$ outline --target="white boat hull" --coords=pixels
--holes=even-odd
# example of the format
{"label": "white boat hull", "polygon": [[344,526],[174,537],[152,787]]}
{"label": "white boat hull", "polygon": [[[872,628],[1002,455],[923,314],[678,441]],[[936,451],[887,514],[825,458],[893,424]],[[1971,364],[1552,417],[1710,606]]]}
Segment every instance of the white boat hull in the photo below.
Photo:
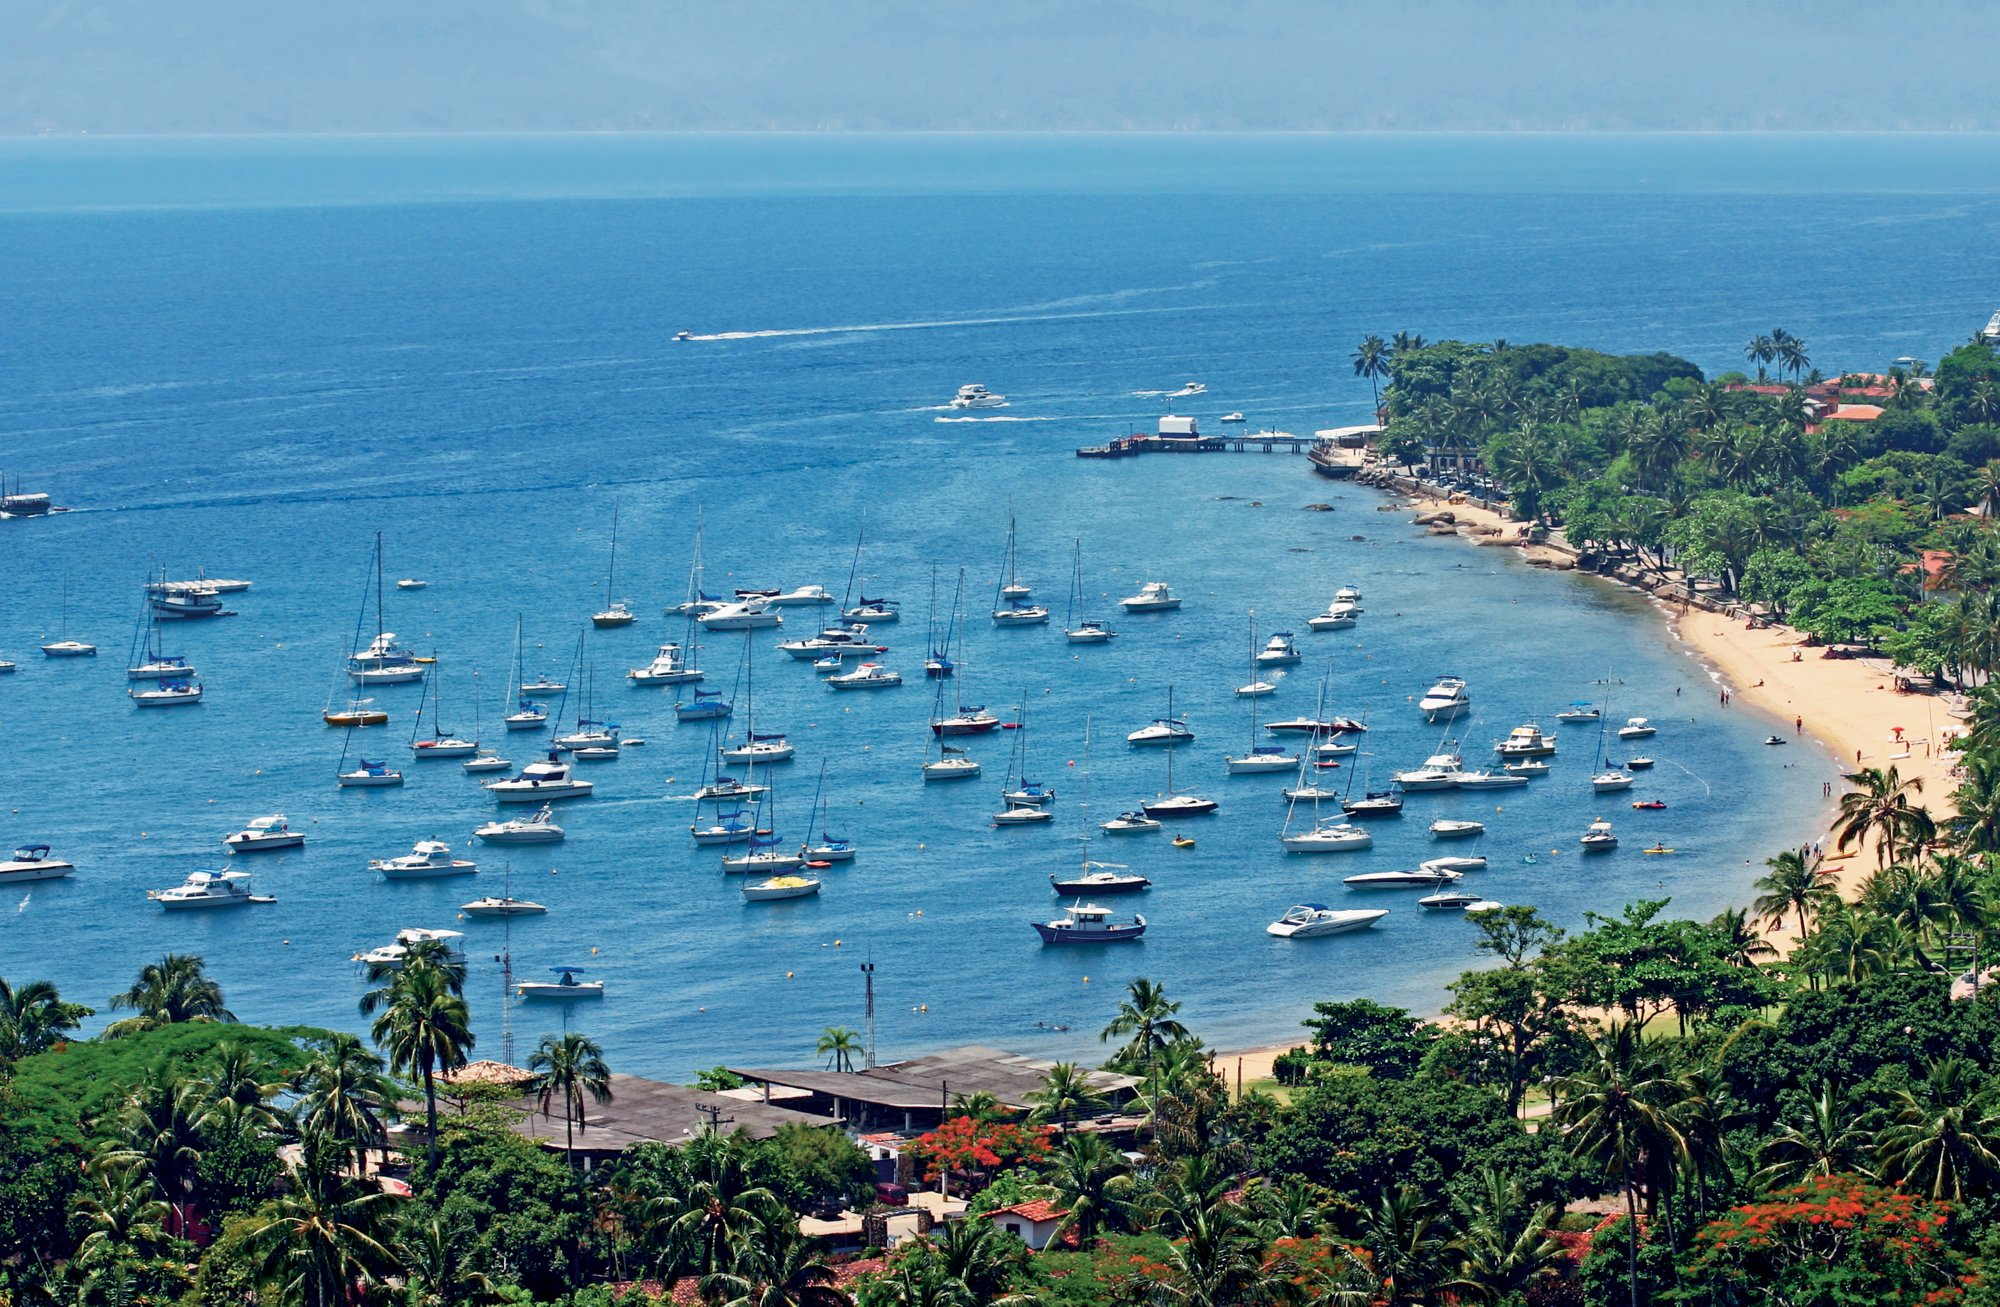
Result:
{"label": "white boat hull", "polygon": [[795,854],[753,854],[738,858],[725,858],[722,862],[722,870],[728,875],[757,875],[793,871],[803,866],[804,858]]}
{"label": "white boat hull", "polygon": [[1357,620],[1353,615],[1332,616],[1321,614],[1308,619],[1307,624],[1309,628],[1316,631],[1352,628],[1357,625]]}
{"label": "white boat hull", "polygon": [[352,681],[360,685],[386,685],[408,683],[422,680],[425,674],[423,667],[369,670],[351,670],[347,673]]}
{"label": "white boat hull", "polygon": [[720,756],[724,762],[753,764],[763,763],[767,764],[789,761],[795,757],[795,747],[788,743],[767,743],[721,749]]}
{"label": "white boat hull", "polygon": [[516,991],[520,998],[532,1000],[564,1000],[601,998],[605,995],[603,982],[592,982],[569,986],[540,982],[525,982],[518,985]]}
{"label": "white boat hull", "polygon": [[1322,937],[1367,928],[1388,915],[1387,910],[1358,910],[1336,914],[1334,919],[1316,921],[1296,925],[1284,922],[1275,922],[1266,927],[1266,933],[1275,937],[1296,939]]}
{"label": "white boat hull", "polygon": [[484,843],[498,845],[520,845],[554,843],[562,841],[565,833],[559,828],[545,827],[535,830],[495,831],[484,828],[475,831],[475,835]]}
{"label": "white boat hull", "polygon": [[1288,853],[1319,854],[1350,852],[1372,848],[1373,838],[1364,834],[1359,836],[1324,837],[1308,834],[1281,837],[1280,842]]}
{"label": "white boat hull", "polygon": [[773,886],[765,884],[742,886],[743,899],[750,902],[760,902],[777,901],[815,896],[819,893],[822,883],[815,878],[802,885],[782,886]]}
{"label": "white boat hull", "polygon": [[508,781],[485,783],[484,787],[499,803],[533,803],[590,796],[594,786],[593,781],[569,780],[560,782],[538,783]]}
{"label": "white boat hull", "polygon": [[370,788],[399,786],[403,784],[403,777],[401,773],[392,771],[384,774],[362,773],[351,773],[341,774],[337,780],[340,788]]}
{"label": "white boat hull", "polygon": [[1047,609],[1036,607],[1007,610],[994,610],[991,615],[993,624],[997,626],[1026,626],[1046,624],[1051,616]]}
{"label": "white boat hull", "polygon": [[74,865],[64,862],[45,862],[31,864],[13,863],[0,864],[0,886],[66,878],[74,871]]}
{"label": "white boat hull", "polygon": [[979,776],[981,768],[977,762],[961,761],[949,764],[933,762],[924,765],[922,770],[925,782],[937,782],[970,779]]}
{"label": "white boat hull", "polygon": [[1114,638],[1114,633],[1104,630],[1077,629],[1065,632],[1067,642],[1071,644],[1104,644]]}
{"label": "white boat hull", "polygon": [[[234,853],[253,853],[303,847],[307,838],[303,833],[291,832],[279,835],[248,837],[237,835],[226,836],[223,842]],[[4,869],[0,869],[0,878],[4,878]]]}
{"label": "white boat hull", "polygon": [[1251,755],[1247,756],[1226,756],[1225,761],[1228,775],[1260,774],[1284,772],[1289,773],[1297,770],[1299,758],[1280,755],[1267,756]]}
{"label": "white boat hull", "polygon": [[479,742],[445,739],[433,741],[416,741],[410,746],[413,756],[420,759],[426,758],[439,759],[472,757],[478,753]]}
{"label": "white boat hull", "polygon": [[138,692],[130,694],[135,706],[141,708],[159,708],[196,705],[202,702],[203,695],[199,690],[189,693]]}

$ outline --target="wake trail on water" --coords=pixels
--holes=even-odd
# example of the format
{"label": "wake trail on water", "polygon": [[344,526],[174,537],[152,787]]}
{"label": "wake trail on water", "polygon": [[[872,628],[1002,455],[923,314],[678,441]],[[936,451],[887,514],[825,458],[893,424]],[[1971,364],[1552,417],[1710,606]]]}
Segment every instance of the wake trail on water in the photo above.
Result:
{"label": "wake trail on water", "polygon": [[993,325],[1031,324],[1041,322],[1098,319],[1129,316],[1194,312],[1207,306],[1186,305],[1143,308],[1127,308],[1080,312],[998,315],[993,316],[836,326],[780,328],[695,334],[685,338],[690,343],[830,335],[844,333],[866,333],[947,329]]}
{"label": "wake trail on water", "polygon": [[932,419],[936,423],[1029,423],[1073,420],[1052,416],[939,416]]}

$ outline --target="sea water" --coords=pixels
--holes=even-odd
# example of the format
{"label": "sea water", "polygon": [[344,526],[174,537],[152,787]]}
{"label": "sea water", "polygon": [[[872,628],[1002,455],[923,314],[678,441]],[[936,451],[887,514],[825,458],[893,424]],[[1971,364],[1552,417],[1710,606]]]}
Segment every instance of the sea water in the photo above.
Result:
{"label": "sea water", "polygon": [[[241,1018],[363,1029],[355,954],[412,925],[466,930],[480,1056],[568,1025],[599,1038],[618,1069],[678,1078],[713,1063],[806,1062],[823,1026],[862,1024],[862,963],[873,961],[882,1058],[963,1041],[1086,1056],[1131,976],[1159,979],[1213,1042],[1286,1038],[1315,999],[1367,996],[1431,1012],[1475,954],[1469,922],[1416,908],[1414,893],[1351,893],[1339,878],[1471,850],[1426,838],[1432,817],[1477,817],[1489,826],[1469,888],[1571,925],[1647,896],[1699,917],[1745,901],[1765,856],[1814,836],[1834,764],[1779,724],[1729,706],[1639,596],[1414,529],[1373,490],[1323,481],[1284,453],[1077,461],[1072,448],[1151,426],[1185,381],[1208,385],[1174,411],[1300,432],[1366,420],[1371,399],[1347,359],[1368,332],[1669,350],[1727,370],[1751,335],[1783,324],[1829,369],[1938,355],[1983,323],[1995,291],[1990,140],[1825,144],[1662,141],[966,140],[632,138],[513,141],[29,142],[0,145],[0,274],[10,314],[0,366],[0,466],[79,512],[0,525],[0,655],[22,663],[0,686],[7,777],[1,842],[49,841],[80,870],[0,903],[0,973],[98,1004],[164,951],[202,953]],[[686,835],[711,733],[673,720],[678,691],[626,684],[680,620],[699,511],[711,590],[818,583],[841,595],[865,526],[856,591],[900,599],[904,621],[879,630],[902,688],[840,695],[774,647],[833,620],[827,610],[788,609],[784,630],[708,635],[699,662],[744,713],[743,652],[754,643],[757,726],[789,732],[799,760],[776,771],[776,829],[803,838],[823,761],[826,823],[862,848],[811,900],[753,906]],[[393,723],[349,738],[318,715],[349,696],[341,660],[374,626],[370,550],[381,531],[388,581],[385,624],[436,663],[444,725],[526,763],[542,738],[499,729],[518,618],[528,671],[572,679],[580,634],[597,712],[648,743],[585,770],[598,795],[558,807],[562,845],[474,848],[470,832],[499,810],[454,762],[410,760],[421,686],[374,690]],[[1265,741],[1245,700],[1253,609],[1259,638],[1290,629],[1305,654],[1257,714],[1310,715],[1325,678],[1330,709],[1371,727],[1329,785],[1377,788],[1439,747],[1414,700],[1442,673],[1470,680],[1475,709],[1451,728],[1474,766],[1513,725],[1537,719],[1561,741],[1551,775],[1517,791],[1412,795],[1366,854],[1285,856],[1283,776],[1227,777],[1221,757]],[[1060,792],[1047,826],[993,828],[1015,732],[967,741],[986,774],[966,784],[922,784],[934,687],[922,677],[933,578],[941,628],[963,567],[962,694],[1019,721],[1030,773]],[[135,711],[122,674],[148,568],[253,579],[230,618],[165,630],[209,687],[199,708]],[[1091,858],[1142,871],[1155,888],[1107,904],[1150,921],[1144,942],[1106,950],[1042,948],[1029,926],[1062,910],[1047,881]],[[1165,755],[1124,744],[1172,692],[1198,738],[1174,756],[1174,784],[1219,799],[1220,813],[1159,834],[1107,840],[1095,825],[1165,788]],[[233,862],[278,902],[212,914],[163,914],[144,894]],[[1273,941],[1262,927],[1296,902],[1392,909],[1372,931],[1316,941]],[[478,877],[386,885],[365,866],[435,835],[480,861]],[[1055,612],[1049,627],[995,630],[989,621],[1011,511],[1022,574]],[[606,980],[605,999],[571,1006],[503,1002],[503,952],[516,979],[572,964]],[[306,851],[230,860],[220,837],[280,810],[310,836]],[[1087,610],[1121,633],[1108,647],[1070,647],[1059,634],[1079,539]],[[1553,719],[1577,698],[1661,728],[1635,747]],[[620,518],[616,584],[641,620],[584,634],[605,593],[614,505]],[[456,912],[504,883],[551,911],[506,925]],[[1644,752],[1660,760],[1627,795],[1592,795],[1592,764]],[[404,768],[402,789],[338,791],[333,776],[364,752]],[[1178,613],[1123,616],[1113,602],[1156,579],[1187,598]],[[64,623],[102,648],[96,660],[43,661],[34,649]],[[1306,630],[1342,584],[1365,593],[1356,629]],[[1576,837],[1595,816],[1615,822],[1622,848],[1585,859]],[[945,401],[972,380],[1009,396],[1006,408],[955,412]],[[1894,149],[1903,162],[1844,183],[1838,163]]]}

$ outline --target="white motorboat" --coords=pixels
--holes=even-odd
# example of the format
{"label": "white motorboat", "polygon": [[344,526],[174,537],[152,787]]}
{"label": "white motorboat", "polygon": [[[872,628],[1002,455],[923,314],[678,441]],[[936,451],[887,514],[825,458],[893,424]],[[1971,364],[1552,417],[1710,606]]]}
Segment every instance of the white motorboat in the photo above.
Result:
{"label": "white motorboat", "polygon": [[1244,423],[1246,419],[1243,413],[1239,411],[1234,411],[1220,416],[1219,422],[1227,424],[1237,424]]}
{"label": "white motorboat", "polygon": [[1494,747],[1495,753],[1509,760],[1521,758],[1539,758],[1553,756],[1557,751],[1556,741],[1542,733],[1537,723],[1529,722],[1514,728],[1506,739],[1497,743]]}
{"label": "white motorboat", "polygon": [[1340,796],[1339,790],[1320,787],[1316,784],[1310,782],[1286,787],[1280,791],[1281,797],[1288,802],[1300,803],[1337,802]]}
{"label": "white motorboat", "polygon": [[1354,604],[1334,601],[1326,610],[1307,619],[1307,626],[1314,631],[1346,629],[1356,626],[1358,621],[1358,610]]}
{"label": "white motorboat", "polygon": [[461,905],[460,911],[470,917],[491,918],[536,915],[545,915],[548,910],[545,905],[532,901],[505,896],[486,896]]}
{"label": "white motorboat", "polygon": [[1281,666],[1299,663],[1302,659],[1290,632],[1276,632],[1269,639],[1264,648],[1256,653],[1253,661],[1258,666]]}
{"label": "white motorboat", "polygon": [[512,762],[489,751],[476,754],[460,763],[462,770],[469,774],[479,774],[504,771],[512,769]]}
{"label": "white motorboat", "polygon": [[819,877],[807,875],[782,875],[743,885],[740,891],[746,902],[767,902],[815,896],[820,892],[822,883]]}
{"label": "white motorboat", "polygon": [[982,706],[960,704],[951,715],[937,718],[930,724],[934,736],[958,736],[989,733],[1001,725],[998,716],[988,711]]}
{"label": "white motorboat", "polygon": [[980,775],[980,764],[965,755],[963,751],[950,746],[941,746],[942,757],[925,763],[921,769],[925,782],[971,779]]}
{"label": "white motorboat", "polygon": [[1652,768],[1655,764],[1655,759],[1645,756],[1639,756],[1628,759],[1625,765],[1628,771],[1638,771]]}
{"label": "white motorboat", "polygon": [[1102,644],[1116,638],[1116,633],[1110,630],[1101,619],[1083,619],[1074,626],[1066,628],[1065,633],[1066,641],[1071,644]]}
{"label": "white motorboat", "polygon": [[1119,604],[1128,612],[1148,612],[1178,610],[1182,604],[1182,599],[1173,595],[1167,583],[1155,581],[1144,583],[1137,594],[1120,599]]}
{"label": "white motorboat", "polygon": [[545,804],[531,817],[492,821],[477,828],[473,834],[488,844],[534,844],[559,842],[565,838],[564,829],[554,822],[551,807]]}
{"label": "white motorboat", "polygon": [[605,990],[604,981],[584,981],[576,977],[586,969],[581,967],[553,967],[549,970],[559,978],[553,982],[521,982],[515,987],[518,997],[533,1000],[570,1000],[603,998]]}
{"label": "white motorboat", "polygon": [[1428,723],[1436,723],[1450,721],[1462,715],[1471,708],[1471,702],[1466,681],[1453,675],[1440,678],[1422,697],[1418,706]]}
{"label": "white motorboat", "polygon": [[1288,909],[1279,919],[1266,926],[1266,933],[1279,938],[1309,938],[1342,933],[1369,927],[1388,915],[1388,910],[1335,910],[1321,904],[1301,904]]}
{"label": "white motorboat", "polygon": [[1532,779],[1548,775],[1551,769],[1550,764],[1543,759],[1516,759],[1503,764],[1502,769],[1505,773]]}
{"label": "white motorboat", "polygon": [[396,588],[406,591],[426,589],[428,585],[427,581],[415,578],[401,578],[395,584]]}
{"label": "white motorboat", "polygon": [[1065,876],[1052,873],[1049,877],[1054,892],[1065,897],[1138,892],[1147,889],[1152,883],[1149,878],[1129,871],[1120,864],[1086,862],[1082,873]]}
{"label": "white motorboat", "polygon": [[644,667],[628,670],[627,677],[633,684],[642,686],[695,683],[703,679],[704,674],[701,670],[689,667],[682,645],[670,642],[659,646],[657,655]]}
{"label": "white motorboat", "polygon": [[841,610],[841,618],[850,624],[868,626],[900,622],[900,607],[897,601],[886,599],[872,599],[864,596],[859,604]]}
{"label": "white motorboat", "polygon": [[1442,768],[1426,766],[1418,769],[1393,773],[1393,779],[1400,788],[1407,792],[1435,791],[1454,788],[1456,784],[1456,772]]}
{"label": "white motorboat", "polygon": [[369,869],[380,873],[390,880],[417,879],[476,874],[477,864],[470,860],[453,858],[451,844],[436,840],[419,840],[411,853],[390,859],[371,859],[368,864]]}
{"label": "white motorboat", "polygon": [[1331,853],[1359,851],[1372,847],[1373,835],[1361,827],[1343,822],[1317,821],[1310,829],[1281,835],[1280,842],[1287,853]]}
{"label": "white motorboat", "polygon": [[1595,724],[1601,720],[1602,710],[1586,701],[1573,701],[1570,707],[1556,714],[1556,719],[1559,724],[1569,725],[1578,724]]}
{"label": "white motorboat", "polygon": [[821,606],[835,603],[834,597],[821,585],[809,584],[780,592],[767,598],[767,605],[773,607],[808,606]]}
{"label": "white motorboat", "polygon": [[769,786],[743,781],[731,776],[719,775],[697,790],[694,797],[697,802],[738,802],[755,799],[769,792]]}
{"label": "white motorboat", "polygon": [[1613,768],[1593,774],[1590,779],[1591,788],[1597,793],[1606,793],[1627,790],[1633,786],[1636,778],[1628,772]]}
{"label": "white motorboat", "polygon": [[400,786],[404,780],[403,773],[389,766],[386,761],[373,761],[362,758],[354,770],[338,773],[337,784],[339,788],[370,788]]}
{"label": "white motorboat", "polygon": [[1646,717],[1633,717],[1628,719],[1627,723],[1615,732],[1619,739],[1634,739],[1647,738],[1657,734],[1657,730]]}
{"label": "white motorboat", "polygon": [[[1194,742],[1195,735],[1182,718],[1171,716],[1156,719],[1148,725],[1126,735],[1129,744],[1142,746],[1170,746]],[[1170,691],[1169,714],[1172,709]]]}
{"label": "white motorboat", "polygon": [[1309,752],[1317,763],[1352,756],[1358,752],[1358,745],[1350,741],[1332,740],[1314,744]]}
{"label": "white motorboat", "polygon": [[1435,887],[1454,883],[1460,878],[1458,873],[1444,870],[1420,870],[1368,872],[1344,878],[1343,883],[1350,887],[1360,889],[1385,889]]}
{"label": "white motorboat", "polygon": [[1016,601],[1028,598],[1032,595],[1032,587],[1016,579],[1000,586],[1000,597],[1009,601]]}
{"label": "white motorboat", "polygon": [[755,765],[768,765],[792,760],[795,756],[795,748],[783,733],[752,733],[749,739],[741,743],[725,746],[718,751],[723,762]]}
{"label": "white motorboat", "polygon": [[552,800],[585,797],[591,794],[595,783],[573,776],[570,765],[552,751],[547,758],[528,764],[517,776],[502,780],[483,782],[482,786],[498,803],[544,803]]}
{"label": "white motorboat", "polygon": [[903,683],[900,674],[873,662],[865,662],[849,672],[826,678],[825,683],[829,688],[840,691],[857,690],[874,690],[899,686]]}
{"label": "white motorboat", "polygon": [[1458,889],[1445,889],[1422,897],[1417,900],[1419,906],[1430,910],[1464,910],[1485,902],[1484,898],[1476,892]]}
{"label": "white motorboat", "polygon": [[830,656],[836,658],[867,657],[887,652],[887,646],[877,644],[870,638],[867,625],[857,622],[844,627],[827,628],[812,638],[780,643],[777,648],[798,660],[814,661]]}
{"label": "white motorboat", "polygon": [[1529,777],[1504,771],[1496,772],[1485,768],[1454,773],[1454,782],[1457,788],[1472,790],[1515,788],[1527,785]]}
{"label": "white motorboat", "polygon": [[1046,624],[1050,619],[1050,611],[1046,606],[1029,604],[1018,604],[1005,607],[996,607],[991,612],[992,623],[997,626],[1026,626]]}
{"label": "white motorboat", "polygon": [[50,846],[42,844],[20,846],[14,850],[11,859],[0,863],[0,886],[36,881],[66,878],[76,869],[70,862],[50,856]]}
{"label": "white motorboat", "polygon": [[949,402],[949,406],[956,409],[965,409],[999,407],[1004,406],[1006,402],[1006,396],[992,392],[982,383],[968,383],[959,387],[957,392]]}
{"label": "white motorboat", "polygon": [[575,761],[590,762],[598,762],[614,760],[621,756],[619,748],[614,745],[605,745],[599,744],[578,746],[569,750],[571,756]]}
{"label": "white motorboat", "polygon": [[1440,819],[1432,822],[1429,826],[1428,831],[1432,838],[1443,840],[1477,837],[1485,833],[1485,824],[1475,820],[1449,819]]}
{"label": "white motorboat", "polygon": [[1062,916],[1049,921],[1031,923],[1044,944],[1086,944],[1133,941],[1142,937],[1147,928],[1146,918],[1136,914],[1130,923],[1115,923],[1110,920],[1109,910],[1096,905],[1078,902]]}
{"label": "white motorboat", "polygon": [[518,687],[520,694],[545,697],[563,693],[567,688],[565,683],[555,681],[552,677],[542,674],[532,681],[523,681]]}
{"label": "white motorboat", "polygon": [[158,681],[151,689],[128,689],[128,695],[137,708],[153,708],[196,705],[203,699],[203,687],[199,681]]}
{"label": "white motorboat", "polygon": [[409,747],[416,759],[468,758],[477,755],[480,744],[475,740],[466,740],[447,735],[428,739],[412,740]]}
{"label": "white motorboat", "polygon": [[1115,818],[1099,824],[1100,830],[1113,835],[1125,835],[1157,831],[1163,828],[1164,823],[1141,810],[1122,812]]}
{"label": "white motorboat", "polygon": [[399,970],[406,965],[413,951],[428,952],[447,965],[463,966],[466,958],[462,944],[464,933],[457,930],[421,928],[405,928],[398,931],[393,942],[355,955],[354,960],[372,969]]}
{"label": "white motorboat", "polygon": [[712,611],[701,615],[696,619],[705,630],[745,630],[782,626],[782,616],[770,610],[764,599],[751,599],[724,604]]}
{"label": "white motorboat", "polygon": [[271,897],[251,895],[249,873],[237,871],[210,872],[196,871],[181,885],[169,890],[149,892],[148,897],[169,911],[241,906],[254,902],[275,902]]}
{"label": "white motorboat", "polygon": [[1580,842],[1585,852],[1601,852],[1608,851],[1616,847],[1618,841],[1610,823],[1602,818],[1592,822],[1580,838]]}
{"label": "white motorboat", "polygon": [[226,835],[222,842],[234,853],[246,853],[304,847],[306,840],[305,832],[291,830],[283,813],[255,818],[249,822],[243,830]]}
{"label": "white motorboat", "polygon": [[0,659],[0,674],[9,674],[17,671],[17,663],[11,660],[4,659]]}
{"label": "white motorboat", "polygon": [[1053,814],[1045,808],[1029,804],[1010,804],[1000,812],[991,815],[991,823],[996,826],[1039,824],[1050,823],[1053,819]]}
{"label": "white motorboat", "polygon": [[1446,871],[1463,874],[1469,872],[1485,870],[1489,863],[1484,855],[1461,855],[1459,856],[1443,856],[1424,860],[1419,863],[1420,869],[1428,871]]}
{"label": "white motorboat", "polygon": [[[1330,718],[1304,717],[1268,722],[1263,729],[1274,734],[1307,734],[1321,737],[1352,733],[1365,733],[1368,729],[1365,724],[1353,719],[1337,716]],[[1347,753],[1353,753],[1353,747],[1349,747]]]}
{"label": "white motorboat", "polygon": [[348,677],[356,683],[366,685],[382,685],[408,683],[423,680],[428,665],[417,662],[415,654],[397,645],[395,633],[380,629],[377,634],[366,648],[351,655],[348,661]]}
{"label": "white motorboat", "polygon": [[189,665],[184,657],[159,654],[151,654],[143,661],[127,668],[127,679],[131,681],[152,680],[180,680],[192,678],[196,675],[195,669]]}
{"label": "white motorboat", "polygon": [[1340,587],[1335,594],[1335,601],[1355,605],[1355,612],[1363,611],[1358,607],[1364,595],[1355,587]]}
{"label": "white motorboat", "polygon": [[1276,692],[1278,685],[1260,680],[1253,681],[1237,688],[1234,692],[1237,697],[1246,698],[1253,698],[1264,697]]}

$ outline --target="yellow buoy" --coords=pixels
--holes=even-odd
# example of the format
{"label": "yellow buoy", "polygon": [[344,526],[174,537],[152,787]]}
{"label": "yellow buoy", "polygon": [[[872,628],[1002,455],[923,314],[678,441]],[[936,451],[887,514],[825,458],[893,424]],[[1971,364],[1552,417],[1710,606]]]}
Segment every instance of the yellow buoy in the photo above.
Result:
{"label": "yellow buoy", "polygon": [[794,978],[795,973],[791,971],[785,972],[787,980],[788,979]]}

